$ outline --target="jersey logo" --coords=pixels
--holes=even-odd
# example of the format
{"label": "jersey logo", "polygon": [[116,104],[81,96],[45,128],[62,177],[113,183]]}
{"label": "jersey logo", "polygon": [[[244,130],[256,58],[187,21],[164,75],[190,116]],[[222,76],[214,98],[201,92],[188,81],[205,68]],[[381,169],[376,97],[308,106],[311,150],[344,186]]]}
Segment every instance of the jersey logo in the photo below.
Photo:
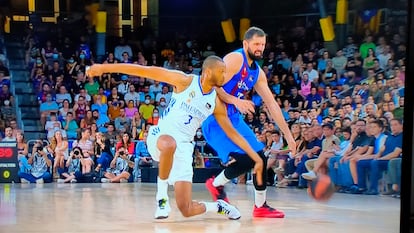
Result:
{"label": "jersey logo", "polygon": [[206,103],[205,107],[210,110],[211,109],[211,105],[208,103]]}
{"label": "jersey logo", "polygon": [[238,88],[244,90],[248,90],[249,89],[246,83],[242,80],[240,80],[237,85],[238,85]]}
{"label": "jersey logo", "polygon": [[191,99],[195,98],[195,91],[191,91],[189,94],[189,97],[186,102],[189,103],[191,102]]}

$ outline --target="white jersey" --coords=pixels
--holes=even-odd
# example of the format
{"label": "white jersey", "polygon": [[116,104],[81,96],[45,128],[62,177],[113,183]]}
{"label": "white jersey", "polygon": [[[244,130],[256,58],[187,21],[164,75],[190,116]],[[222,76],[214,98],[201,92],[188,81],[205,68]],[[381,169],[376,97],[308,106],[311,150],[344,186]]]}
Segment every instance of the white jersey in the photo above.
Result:
{"label": "white jersey", "polygon": [[201,89],[200,76],[192,75],[193,79],[190,85],[185,90],[180,93],[173,93],[170,102],[168,106],[161,115],[157,125],[159,129],[154,129],[153,133],[157,134],[159,130],[172,136],[177,140],[177,139],[181,142],[188,142],[192,141],[197,130],[205,119],[213,113],[215,107],[216,95],[216,91],[213,89],[209,94],[203,94]]}

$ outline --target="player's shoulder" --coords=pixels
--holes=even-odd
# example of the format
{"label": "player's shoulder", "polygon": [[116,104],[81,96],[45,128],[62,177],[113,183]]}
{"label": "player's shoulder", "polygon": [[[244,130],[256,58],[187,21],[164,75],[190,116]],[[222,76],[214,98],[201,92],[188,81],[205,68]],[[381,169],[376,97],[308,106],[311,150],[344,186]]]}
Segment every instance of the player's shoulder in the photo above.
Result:
{"label": "player's shoulder", "polygon": [[231,52],[224,57],[223,59],[229,69],[230,67],[233,69],[238,71],[243,64],[244,62],[243,55],[239,52],[233,51],[235,52]]}

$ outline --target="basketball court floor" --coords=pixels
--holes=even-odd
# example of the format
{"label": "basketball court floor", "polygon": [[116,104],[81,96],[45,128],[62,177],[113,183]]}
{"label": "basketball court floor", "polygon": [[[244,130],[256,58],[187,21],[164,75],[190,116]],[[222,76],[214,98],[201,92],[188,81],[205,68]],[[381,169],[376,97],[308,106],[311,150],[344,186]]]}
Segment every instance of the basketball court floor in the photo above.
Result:
{"label": "basketball court floor", "polygon": [[[164,220],[153,220],[155,205],[155,191],[156,185],[151,183],[101,184],[53,184],[0,184],[0,233],[15,233],[74,232],[78,233],[101,232],[121,233],[126,232],[154,232],[159,233],[182,232],[191,232],[214,233],[218,232],[233,233],[273,233],[277,232],[292,233],[324,233],[334,232],[395,233],[399,232],[400,200],[385,196],[370,196],[343,194],[336,193],[329,202],[319,203],[310,199],[305,190],[292,188],[278,189],[274,187],[268,187],[268,204],[284,211],[287,216],[283,219],[266,219],[252,218],[253,196],[253,185],[237,185],[229,184],[226,188],[230,201],[240,209],[242,216],[240,220],[232,221],[221,215],[210,213],[195,217],[187,218],[182,217],[175,205],[175,198],[170,199],[172,210],[169,218]],[[193,184],[193,200],[211,200],[203,184]],[[169,191],[170,197],[173,197],[173,192]]]}

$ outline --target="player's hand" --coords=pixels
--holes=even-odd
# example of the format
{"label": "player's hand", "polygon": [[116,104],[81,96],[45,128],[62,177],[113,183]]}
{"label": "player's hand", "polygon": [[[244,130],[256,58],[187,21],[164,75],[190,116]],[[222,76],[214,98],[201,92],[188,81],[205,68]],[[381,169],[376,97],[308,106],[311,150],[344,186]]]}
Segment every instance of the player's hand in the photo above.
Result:
{"label": "player's hand", "polygon": [[102,64],[94,64],[94,65],[87,67],[86,66],[85,72],[87,77],[91,77],[100,76],[104,73],[101,70]]}
{"label": "player's hand", "polygon": [[242,114],[246,114],[250,112],[250,113],[254,114],[255,112],[255,106],[253,102],[249,100],[239,99],[238,99],[233,103],[236,107]]}
{"label": "player's hand", "polygon": [[253,169],[253,173],[256,177],[256,181],[259,186],[263,184],[263,175],[262,177],[263,171],[263,161],[261,160],[257,162],[255,162],[255,165]]}
{"label": "player's hand", "polygon": [[296,144],[295,140],[290,140],[286,143],[288,143],[288,147],[292,156],[296,155]]}

